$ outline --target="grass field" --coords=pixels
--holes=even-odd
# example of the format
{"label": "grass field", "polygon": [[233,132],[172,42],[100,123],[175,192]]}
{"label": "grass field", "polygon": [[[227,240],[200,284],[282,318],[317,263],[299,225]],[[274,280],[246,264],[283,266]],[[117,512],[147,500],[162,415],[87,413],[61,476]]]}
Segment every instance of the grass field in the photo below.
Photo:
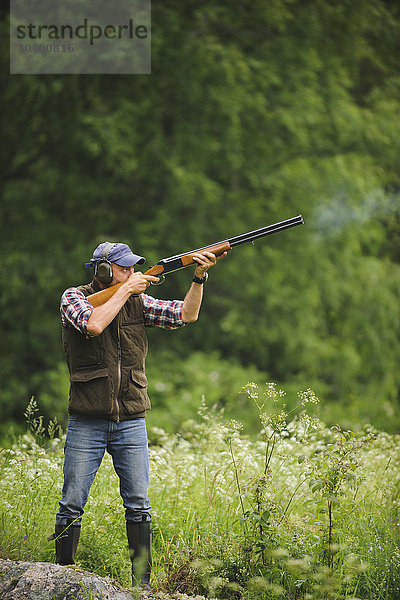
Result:
{"label": "grass field", "polygon": [[[303,411],[293,420],[286,413],[284,394],[271,383],[261,389],[254,383],[246,387],[248,402],[256,404],[260,417],[260,433],[257,439],[249,439],[241,433],[241,425],[233,421],[224,424],[216,413],[200,406],[198,420],[189,422],[179,434],[168,434],[156,427],[149,431],[151,471],[150,494],[153,512],[153,584],[156,589],[197,593],[219,598],[333,600],[397,600],[400,596],[400,526],[399,437],[367,428],[361,432],[343,431],[340,427],[328,428],[320,421],[307,415],[307,404],[319,402],[311,390],[299,393],[299,403]],[[62,487],[63,435],[54,423],[46,433],[32,401],[27,411],[29,430],[10,448],[0,450],[0,556],[8,559],[54,561],[54,547],[46,539],[54,531],[54,518]],[[122,505],[111,460],[107,454],[94,482],[83,520],[81,539],[76,558],[82,568],[117,579],[124,585],[130,584],[130,567]]]}

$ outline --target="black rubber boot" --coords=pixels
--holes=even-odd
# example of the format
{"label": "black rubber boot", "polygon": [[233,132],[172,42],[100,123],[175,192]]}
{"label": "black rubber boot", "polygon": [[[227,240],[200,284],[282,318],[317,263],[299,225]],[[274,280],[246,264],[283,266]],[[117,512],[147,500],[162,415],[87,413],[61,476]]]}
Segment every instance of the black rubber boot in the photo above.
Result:
{"label": "black rubber boot", "polygon": [[126,521],[126,527],[129,547],[132,564],[132,582],[134,587],[138,585],[145,589],[150,590],[150,577],[152,565],[151,542],[152,534],[151,521],[144,521],[140,522]]}
{"label": "black rubber boot", "polygon": [[55,532],[51,538],[55,540],[56,554],[56,564],[67,565],[75,564],[74,559],[78,544],[80,535],[81,527],[73,524],[75,520],[68,520],[65,525],[55,525]]}

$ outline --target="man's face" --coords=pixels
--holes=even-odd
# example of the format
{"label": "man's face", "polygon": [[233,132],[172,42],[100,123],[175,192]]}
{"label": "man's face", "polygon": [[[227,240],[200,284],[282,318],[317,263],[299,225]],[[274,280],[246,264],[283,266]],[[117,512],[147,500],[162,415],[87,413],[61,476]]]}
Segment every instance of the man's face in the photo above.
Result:
{"label": "man's face", "polygon": [[134,271],[134,267],[123,267],[118,265],[114,263],[112,263],[113,275],[113,279],[110,285],[114,285],[118,283],[124,283],[130,276]]}

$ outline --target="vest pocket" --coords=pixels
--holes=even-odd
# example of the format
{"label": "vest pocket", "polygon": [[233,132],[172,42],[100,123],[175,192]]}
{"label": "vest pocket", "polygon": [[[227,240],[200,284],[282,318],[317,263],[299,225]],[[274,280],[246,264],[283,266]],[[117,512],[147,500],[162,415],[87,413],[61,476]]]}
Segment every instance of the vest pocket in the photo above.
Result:
{"label": "vest pocket", "polygon": [[106,416],[112,414],[112,387],[108,369],[104,367],[99,368],[87,368],[72,372],[70,376],[71,387],[70,394],[69,408],[73,411],[88,415]]}
{"label": "vest pocket", "polygon": [[131,380],[134,384],[136,386],[140,388],[146,388],[148,384],[148,381],[146,376],[144,372],[140,370],[135,369],[131,369],[130,372],[130,376]]}
{"label": "vest pocket", "polygon": [[145,373],[141,370],[131,368],[124,378],[124,382],[122,390],[120,394],[121,410],[121,414],[126,415],[133,415],[144,411],[150,409],[150,401],[147,392],[147,387],[148,383]]}
{"label": "vest pocket", "polygon": [[99,378],[108,377],[108,369],[103,367],[99,368],[92,369],[90,368],[73,372],[70,376],[70,382],[86,382],[95,379]]}

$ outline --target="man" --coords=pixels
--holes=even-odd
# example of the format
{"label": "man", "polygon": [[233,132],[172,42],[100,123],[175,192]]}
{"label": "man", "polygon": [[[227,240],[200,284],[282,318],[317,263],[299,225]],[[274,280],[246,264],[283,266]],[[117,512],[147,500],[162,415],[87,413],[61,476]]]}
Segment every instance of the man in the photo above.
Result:
{"label": "man", "polygon": [[[64,484],[55,526],[56,562],[60,564],[73,564],[79,538],[82,517],[91,486],[106,450],[111,454],[114,467],[120,479],[120,493],[124,503],[127,535],[132,562],[132,577],[135,585],[139,561],[144,557],[145,568],[140,582],[143,587],[149,587],[151,567],[151,510],[148,497],[149,465],[145,413],[150,408],[145,371],[145,359],[148,345],[145,328],[152,326],[174,329],[197,320],[203,296],[203,284],[208,278],[208,269],[218,261],[211,252],[203,251],[194,255],[196,266],[192,284],[184,300],[163,301],[144,294],[150,283],[157,283],[159,278],[134,271],[134,265],[143,263],[146,259],[134,254],[127,244],[105,242],[97,247],[88,266],[94,266],[93,283],[65,290],[61,300],[61,314],[63,329],[63,346],[70,374],[69,419],[64,458]],[[85,297],[117,283],[123,284],[105,304],[94,308]]]}

